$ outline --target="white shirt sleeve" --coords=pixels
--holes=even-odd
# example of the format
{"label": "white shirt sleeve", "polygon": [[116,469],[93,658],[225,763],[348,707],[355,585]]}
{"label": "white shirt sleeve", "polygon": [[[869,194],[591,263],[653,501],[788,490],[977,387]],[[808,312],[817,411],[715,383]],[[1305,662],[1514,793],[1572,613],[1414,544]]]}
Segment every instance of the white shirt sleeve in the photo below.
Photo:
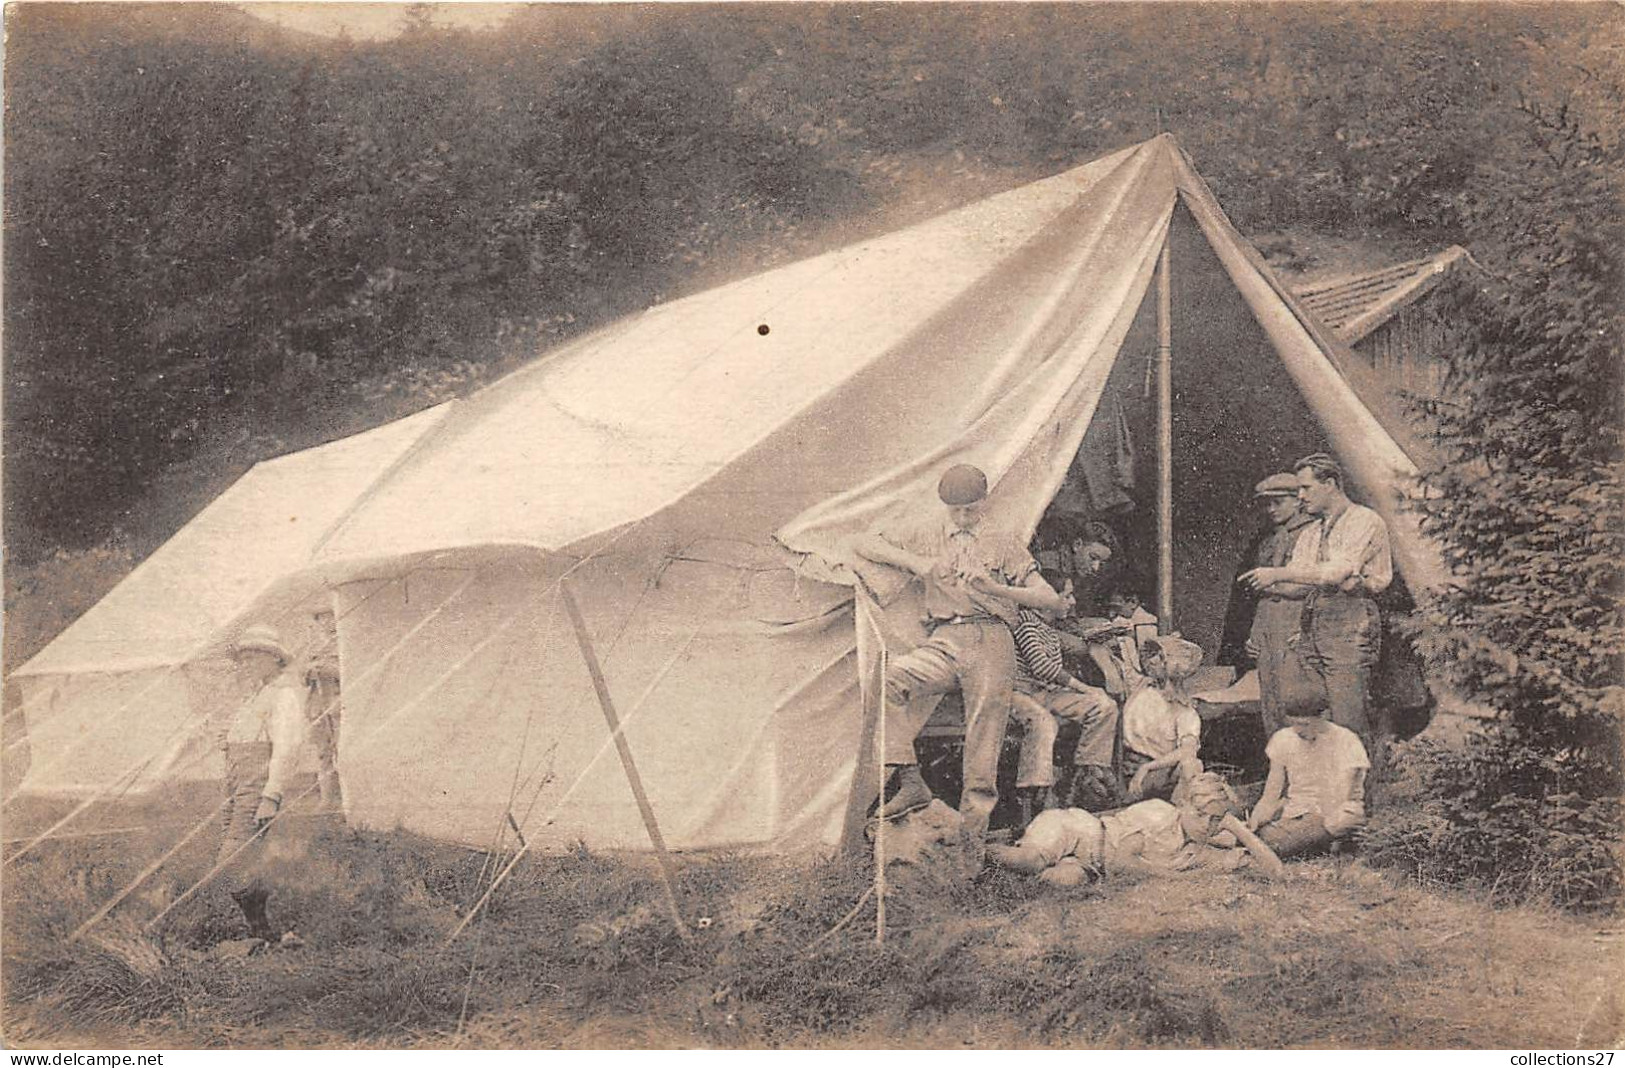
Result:
{"label": "white shirt sleeve", "polygon": [[1284,728],[1274,733],[1266,744],[1265,755],[1273,763],[1279,763],[1285,759],[1292,745],[1292,740],[1295,736],[1289,728]]}
{"label": "white shirt sleeve", "polygon": [[1188,738],[1200,743],[1201,727],[1201,718],[1194,708],[1188,705],[1175,703],[1173,706],[1175,715],[1175,728],[1176,746]]}
{"label": "white shirt sleeve", "polygon": [[1324,520],[1308,524],[1300,531],[1289,558],[1289,567],[1310,569],[1318,585],[1335,587],[1357,576],[1363,589],[1371,593],[1380,593],[1391,584],[1393,575],[1391,548],[1386,524],[1375,511],[1360,505],[1350,505],[1348,510],[1338,518],[1326,540],[1326,560],[1319,559]]}
{"label": "white shirt sleeve", "polygon": [[1339,765],[1345,769],[1350,770],[1370,769],[1371,765],[1369,757],[1358,734],[1345,728],[1340,736]]}
{"label": "white shirt sleeve", "polygon": [[292,774],[305,739],[306,725],[300,691],[292,685],[281,685],[274,697],[272,707],[267,717],[267,729],[273,746],[263,794],[281,800],[288,779]]}

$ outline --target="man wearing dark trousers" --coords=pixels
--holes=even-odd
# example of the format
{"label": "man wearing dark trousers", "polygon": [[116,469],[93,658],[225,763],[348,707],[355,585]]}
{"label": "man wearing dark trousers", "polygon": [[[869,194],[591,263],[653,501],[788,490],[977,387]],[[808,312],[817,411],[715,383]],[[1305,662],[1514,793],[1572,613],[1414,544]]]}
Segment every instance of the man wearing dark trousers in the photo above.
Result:
{"label": "man wearing dark trousers", "polygon": [[[1307,585],[1276,581],[1260,594],[1246,642],[1246,650],[1256,661],[1260,691],[1261,717],[1267,739],[1285,726],[1282,701],[1283,676],[1289,658],[1294,652],[1293,641],[1299,637],[1305,599],[1312,588]],[[1314,522],[1316,518],[1305,513],[1298,498],[1297,476],[1283,473],[1269,476],[1255,487],[1255,495],[1267,512],[1273,527],[1259,544],[1254,567],[1279,567],[1287,563],[1302,528]]]}
{"label": "man wearing dark trousers", "polygon": [[1358,734],[1372,761],[1372,778],[1378,778],[1384,763],[1384,748],[1370,710],[1370,681],[1380,653],[1381,619],[1376,597],[1390,585],[1393,577],[1389,532],[1377,512],[1352,502],[1345,493],[1345,474],[1335,458],[1318,452],[1295,463],[1299,504],[1316,521],[1302,529],[1285,566],[1256,568],[1242,576],[1245,583],[1267,594],[1278,583],[1302,584],[1310,588],[1304,603],[1298,658],[1307,675],[1323,685],[1332,721]]}

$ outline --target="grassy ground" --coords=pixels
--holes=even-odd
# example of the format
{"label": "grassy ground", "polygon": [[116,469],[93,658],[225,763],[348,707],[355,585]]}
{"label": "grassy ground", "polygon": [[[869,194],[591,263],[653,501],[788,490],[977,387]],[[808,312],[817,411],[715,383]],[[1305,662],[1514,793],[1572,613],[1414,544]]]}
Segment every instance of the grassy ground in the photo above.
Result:
{"label": "grassy ground", "polygon": [[206,894],[177,910],[158,939],[141,935],[140,924],[206,869],[212,846],[203,835],[87,940],[67,946],[64,936],[125,883],[161,845],[132,849],[121,837],[55,842],[6,867],[4,883],[4,1040],[13,1047],[66,1044],[173,1047],[987,1046],[1357,1046],[1545,1048],[1614,1045],[1625,1035],[1617,974],[1620,934],[1591,921],[1535,909],[1492,909],[1475,899],[1330,859],[1298,865],[1284,884],[1210,872],[1165,879],[1114,877],[1097,887],[1064,892],[994,873],[972,886],[905,891],[890,900],[888,941],[875,945],[872,906],[814,946],[868,887],[863,866],[719,855],[682,860],[680,895],[694,938],[675,936],[648,857],[587,854],[525,859],[484,916],[450,947],[443,940],[490,876],[485,856],[404,837],[357,834],[308,820],[274,917],[310,943],[233,962],[217,960],[210,947],[241,932],[223,894]]}

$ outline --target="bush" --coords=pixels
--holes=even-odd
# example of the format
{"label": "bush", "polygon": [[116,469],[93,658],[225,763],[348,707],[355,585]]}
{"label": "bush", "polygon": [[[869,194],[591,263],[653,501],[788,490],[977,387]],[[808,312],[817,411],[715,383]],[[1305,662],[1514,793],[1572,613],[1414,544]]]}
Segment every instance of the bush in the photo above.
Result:
{"label": "bush", "polygon": [[[1377,855],[1448,878],[1546,895],[1569,907],[1609,906],[1621,901],[1624,818],[1620,731],[1625,719],[1625,633],[1621,602],[1625,561],[1625,472],[1620,451],[1625,399],[1619,296],[1625,283],[1625,234],[1615,184],[1625,165],[1616,127],[1591,124],[1584,99],[1562,94],[1553,99],[1527,98],[1515,114],[1540,164],[1489,168],[1468,205],[1477,254],[1489,273],[1482,281],[1453,287],[1445,318],[1459,324],[1441,397],[1417,404],[1437,447],[1438,461],[1425,472],[1416,506],[1424,529],[1442,545],[1450,583],[1422,597],[1412,629],[1420,651],[1457,691],[1495,711],[1486,731],[1458,747],[1413,746],[1403,757],[1428,799],[1419,810],[1373,833]],[[1616,110],[1625,93],[1617,64],[1599,66]]]}

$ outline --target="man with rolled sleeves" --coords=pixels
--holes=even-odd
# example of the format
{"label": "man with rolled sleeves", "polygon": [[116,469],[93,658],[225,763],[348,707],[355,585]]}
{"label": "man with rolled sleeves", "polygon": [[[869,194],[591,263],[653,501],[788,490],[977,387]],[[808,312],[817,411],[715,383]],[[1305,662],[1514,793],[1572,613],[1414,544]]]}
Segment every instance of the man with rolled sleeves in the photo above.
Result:
{"label": "man with rolled sleeves", "polygon": [[[1299,636],[1304,602],[1311,588],[1306,584],[1277,581],[1261,592],[1246,643],[1247,650],[1256,660],[1261,697],[1260,702],[1265,738],[1270,738],[1285,725],[1282,700],[1283,673],[1289,656],[1294,652],[1290,643]],[[1315,520],[1304,512],[1298,499],[1298,480],[1294,474],[1276,473],[1256,484],[1254,497],[1262,504],[1274,527],[1260,541],[1253,567],[1281,567],[1289,562],[1294,545],[1303,528]]]}
{"label": "man with rolled sleeves", "polygon": [[965,707],[962,804],[965,866],[974,871],[981,867],[989,816],[997,799],[997,767],[1010,711],[1017,662],[1011,629],[1018,623],[1017,606],[1060,614],[1067,604],[1038,573],[1037,565],[1020,539],[983,526],[988,484],[984,472],[964,463],[947,470],[939,481],[938,494],[947,511],[888,526],[852,539],[851,548],[861,558],[909,572],[923,583],[927,641],[890,661],[885,681],[884,759],[897,789],[880,809],[881,819],[893,819],[926,806],[933,798],[919,771],[914,741],[923,724],[910,702],[960,689]]}
{"label": "man with rolled sleeves", "polygon": [[1256,568],[1242,576],[1245,583],[1267,593],[1279,583],[1302,584],[1309,588],[1302,614],[1302,633],[1296,649],[1303,668],[1323,684],[1332,721],[1358,734],[1372,760],[1374,778],[1382,762],[1382,751],[1371,717],[1369,683],[1380,653],[1381,617],[1375,597],[1388,587],[1393,577],[1389,532],[1382,518],[1373,510],[1351,502],[1344,489],[1345,476],[1340,464],[1326,453],[1314,453],[1294,464],[1300,506],[1316,520],[1301,530],[1285,566]]}

